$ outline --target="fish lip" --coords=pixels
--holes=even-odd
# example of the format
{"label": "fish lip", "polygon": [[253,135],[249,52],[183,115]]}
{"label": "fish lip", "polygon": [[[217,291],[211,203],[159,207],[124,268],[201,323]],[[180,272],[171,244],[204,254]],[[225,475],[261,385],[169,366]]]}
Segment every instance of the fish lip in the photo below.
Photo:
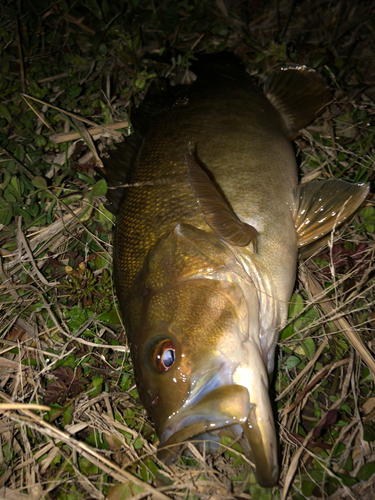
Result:
{"label": "fish lip", "polygon": [[[271,488],[277,483],[279,472],[277,458],[277,443],[271,438],[270,444],[272,451],[267,448],[262,440],[262,433],[258,426],[255,405],[249,403],[250,411],[244,422],[229,417],[225,418],[208,419],[206,415],[195,415],[195,423],[184,425],[191,417],[190,415],[180,417],[173,425],[181,427],[166,438],[169,429],[166,427],[160,438],[160,444],[157,453],[158,458],[166,465],[170,465],[176,462],[182,451],[185,444],[190,440],[196,436],[199,442],[199,435],[222,429],[226,429],[233,432],[233,439],[240,438],[239,442],[243,449],[245,455],[255,466],[255,473],[259,485],[266,488]],[[212,442],[217,443],[217,439],[213,435]],[[205,443],[210,440],[201,438]]]}
{"label": "fish lip", "polygon": [[[160,438],[160,446],[157,453],[159,459],[168,465],[177,460],[184,444],[196,436],[199,440],[199,435],[226,428],[233,431],[235,437],[241,436],[243,452],[255,465],[255,474],[260,486],[269,488],[276,484],[278,477],[278,459],[276,434],[273,415],[268,394],[268,385],[262,382],[262,377],[258,377],[254,389],[254,403],[250,401],[249,390],[242,385],[236,384],[222,386],[211,391],[204,396],[194,405],[182,408],[180,413],[172,416],[166,426],[158,431]],[[215,434],[213,432],[213,441],[217,441]]]}
{"label": "fish lip", "polygon": [[[199,400],[195,405],[183,409],[181,413],[171,418],[167,425],[159,431],[160,439],[160,447],[158,450],[158,456],[164,463],[168,464],[174,462],[178,457],[181,449],[184,443],[197,435],[237,424],[242,424],[246,422],[250,411],[253,405],[250,402],[249,394],[247,389],[240,385],[233,384],[222,386],[211,391]],[[215,408],[214,415],[212,409]]]}
{"label": "fish lip", "polygon": [[[277,483],[279,473],[277,444],[273,416],[269,422],[262,423],[259,417],[259,410],[255,405],[250,411],[246,424],[242,425],[243,435],[249,447],[249,456],[256,466],[255,474],[259,485],[263,487],[269,488],[273,486]],[[268,438],[265,439],[265,434],[268,434]]]}
{"label": "fish lip", "polygon": [[[160,447],[158,448],[157,455],[160,460],[167,465],[174,463],[178,458],[181,453],[183,446],[193,438],[196,437],[199,442],[199,435],[206,432],[210,433],[214,430],[224,429],[238,425],[238,423],[234,423],[229,419],[214,422],[198,415],[197,416],[197,422],[196,422],[181,429],[170,436],[166,441],[160,440]],[[204,443],[208,441],[207,439],[203,439]],[[212,442],[217,442],[213,437]]]}

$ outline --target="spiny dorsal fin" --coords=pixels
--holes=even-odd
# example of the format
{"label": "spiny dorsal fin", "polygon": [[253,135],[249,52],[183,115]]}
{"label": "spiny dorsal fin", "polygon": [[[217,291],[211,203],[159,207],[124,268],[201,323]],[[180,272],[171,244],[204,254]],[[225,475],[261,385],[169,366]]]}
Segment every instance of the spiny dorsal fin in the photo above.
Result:
{"label": "spiny dorsal fin", "polygon": [[358,184],[349,183],[341,180],[333,179],[332,180],[317,182],[310,182],[301,184],[295,188],[294,193],[293,215],[297,234],[297,243],[299,247],[305,246],[319,239],[331,231],[334,227],[338,227],[351,215],[352,215],[365,199],[369,191],[369,185],[364,183]]}
{"label": "spiny dorsal fin", "polygon": [[305,66],[292,66],[278,68],[272,72],[265,82],[264,91],[267,98],[280,113],[284,121],[289,138],[295,137],[298,131],[311,123],[322,110],[330,99],[330,93],[325,80],[321,75],[314,70]]}
{"label": "spiny dorsal fin", "polygon": [[160,78],[155,78],[152,82],[148,90],[145,98],[141,103],[138,108],[132,110],[131,117],[134,133],[125,139],[122,143],[116,144],[117,149],[109,152],[110,158],[102,158],[104,168],[101,169],[97,168],[97,172],[105,178],[109,188],[107,192],[107,198],[110,203],[106,208],[117,216],[117,214],[126,189],[123,185],[128,183],[129,177],[138,155],[143,139],[156,115],[162,111],[171,100],[177,91],[172,89],[166,79]]}
{"label": "spiny dorsal fin", "polygon": [[255,228],[239,220],[230,208],[208,176],[194,158],[190,151],[185,154],[185,161],[187,166],[189,183],[206,222],[217,235],[228,243],[234,246],[246,246],[253,242],[255,247],[257,232]]}
{"label": "spiny dorsal fin", "polygon": [[126,188],[122,186],[127,183],[130,170],[134,164],[138,154],[139,149],[142,143],[143,139],[138,133],[135,132],[124,140],[122,143],[116,144],[117,149],[109,152],[110,157],[102,159],[104,167],[95,169],[107,182],[109,188],[106,196],[110,204],[105,206],[112,214],[117,215],[124,193]]}
{"label": "spiny dorsal fin", "polygon": [[173,87],[169,84],[168,80],[157,76],[151,83],[148,89],[145,97],[138,107],[131,110],[131,120],[134,130],[144,137],[151,124],[155,121],[155,117],[162,111],[174,102],[175,96],[179,92],[179,88]]}

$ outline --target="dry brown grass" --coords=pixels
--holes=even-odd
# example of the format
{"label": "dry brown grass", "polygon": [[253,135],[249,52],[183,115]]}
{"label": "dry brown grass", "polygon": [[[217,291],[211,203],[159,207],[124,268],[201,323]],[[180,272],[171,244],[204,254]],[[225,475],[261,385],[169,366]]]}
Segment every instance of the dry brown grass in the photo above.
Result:
{"label": "dry brown grass", "polygon": [[[44,194],[43,209],[46,213],[54,202],[51,221],[43,226],[26,224],[20,215],[0,229],[0,399],[0,497],[13,500],[101,498],[118,482],[107,498],[242,499],[303,498],[375,499],[375,476],[362,472],[375,464],[374,325],[374,233],[364,228],[364,215],[356,215],[347,227],[336,232],[325,246],[300,264],[296,292],[302,305],[290,322],[295,332],[280,342],[275,387],[282,467],[279,485],[269,492],[257,487],[247,460],[234,449],[207,458],[189,443],[194,459],[167,468],[156,459],[156,440],[152,425],[137,398],[123,329],[101,320],[99,312],[84,318],[78,325],[65,315],[69,305],[58,286],[68,275],[64,270],[75,251],[82,256],[84,274],[90,259],[107,258],[104,268],[111,268],[112,240],[101,194],[90,196],[92,185],[77,177],[56,187],[50,182],[71,165],[93,163],[110,144],[119,140],[116,124],[104,128],[85,118],[79,106],[70,112],[78,131],[74,131],[65,114],[57,122],[48,101],[60,91],[46,84],[55,82],[55,70],[49,82],[39,84],[48,91],[43,99],[27,100],[36,111],[35,133],[79,133],[87,142],[82,148],[71,135],[64,138],[73,142],[66,152],[57,152],[47,144],[42,161],[50,166],[43,171],[32,170],[8,148],[1,161],[15,160],[19,173],[40,184],[45,171],[48,184]],[[124,127],[129,96],[111,90],[110,74],[117,74],[119,85],[126,86],[138,70],[154,71],[154,64],[145,57],[146,51],[156,51],[164,39],[184,50],[233,50],[249,62],[249,71],[261,81],[272,67],[292,57],[295,62],[315,65],[330,78],[334,99],[324,115],[297,139],[296,147],[304,179],[340,177],[352,180],[363,167],[372,183],[374,178],[373,124],[375,107],[374,16],[371,3],[283,1],[264,7],[257,2],[226,2],[219,0],[205,3],[211,17],[207,20],[190,21],[191,12],[182,1],[178,11],[179,25],[173,30],[161,24],[144,23],[142,43],[136,47],[137,69],[125,48],[129,46],[120,36],[106,56],[113,72],[100,73],[101,61],[85,69],[86,80],[102,79],[109,120]],[[20,48],[21,25],[11,20],[2,24],[15,35],[8,45],[18,51],[18,78],[22,91],[31,96],[28,84],[28,59]],[[73,9],[65,18],[67,35],[81,37],[82,47],[93,20],[80,19]],[[46,387],[50,381],[65,387],[64,397],[52,412],[45,409]],[[176,67],[169,76],[179,82],[186,74],[185,68]],[[141,14],[128,30],[134,38]],[[150,11],[158,12],[158,3],[145,1]],[[92,168],[81,169],[89,179],[94,179]],[[125,44],[121,56],[112,48],[117,44]],[[93,267],[95,276],[101,278],[103,266]],[[57,76],[56,86],[68,76],[68,71]],[[348,241],[352,248],[343,250],[339,261],[338,251]],[[46,272],[47,267],[61,265],[57,273]],[[96,126],[93,141],[85,128]],[[292,355],[301,362],[293,366],[287,363]],[[365,206],[374,207],[374,197],[370,195]],[[166,73],[172,69],[161,64],[157,70]],[[14,134],[14,141],[21,143],[25,136]],[[74,394],[72,382],[81,384]],[[314,347],[302,342],[312,338]],[[79,259],[74,270],[79,278]],[[10,241],[14,244],[10,250],[4,247]]]}

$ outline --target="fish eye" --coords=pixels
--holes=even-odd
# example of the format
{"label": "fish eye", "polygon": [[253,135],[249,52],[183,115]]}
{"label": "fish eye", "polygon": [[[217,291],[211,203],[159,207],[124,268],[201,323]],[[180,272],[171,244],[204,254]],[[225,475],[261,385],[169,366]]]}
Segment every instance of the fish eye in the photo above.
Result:
{"label": "fish eye", "polygon": [[163,340],[156,345],[153,355],[153,358],[155,366],[159,372],[163,373],[167,371],[172,367],[174,363],[176,358],[175,347],[171,340]]}

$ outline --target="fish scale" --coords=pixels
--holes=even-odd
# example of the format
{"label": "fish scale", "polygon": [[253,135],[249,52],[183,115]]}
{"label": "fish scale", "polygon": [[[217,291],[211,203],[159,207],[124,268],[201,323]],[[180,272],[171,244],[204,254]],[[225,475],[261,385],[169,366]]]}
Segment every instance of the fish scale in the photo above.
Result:
{"label": "fish scale", "polygon": [[[155,114],[155,103],[149,103],[154,114],[136,130],[136,135],[118,149],[103,171],[112,187],[121,180],[131,186],[115,192],[111,198],[119,210],[116,222],[114,253],[115,284],[131,352],[139,395],[155,424],[160,441],[158,456],[167,463],[176,460],[186,440],[208,440],[208,450],[215,451],[224,432],[239,438],[244,452],[254,463],[259,485],[270,487],[278,481],[278,456],[274,418],[268,394],[269,376],[273,369],[278,332],[285,322],[296,273],[298,247],[312,243],[343,222],[356,210],[368,193],[368,185],[334,180],[297,186],[297,166],[290,140],[303,127],[309,124],[330,98],[324,78],[304,66],[277,69],[266,81],[264,95],[253,83],[249,75],[237,64],[220,58],[200,64],[200,73],[195,83],[181,90]],[[147,96],[139,114],[147,115]]]}
{"label": "fish scale", "polygon": [[[120,228],[116,234],[119,259],[127,259],[136,249],[142,252],[137,259],[139,264],[127,269],[126,279],[119,282],[118,291],[130,287],[145,254],[158,239],[178,222],[186,222],[202,229],[207,229],[187,182],[187,175],[184,155],[190,143],[196,146],[200,160],[207,167],[233,209],[241,219],[261,229],[258,258],[267,262],[274,269],[272,274],[276,284],[280,281],[285,282],[285,275],[277,278],[281,268],[272,265],[281,245],[290,245],[290,261],[296,258],[295,232],[290,210],[286,207],[286,200],[292,198],[293,189],[297,182],[295,158],[290,143],[282,132],[282,124],[278,114],[253,84],[249,76],[241,72],[240,83],[224,78],[208,82],[191,94],[187,103],[172,107],[149,131],[139,155],[134,172],[128,183],[171,179],[171,185],[160,183],[151,188],[130,188],[121,209],[118,228],[126,227],[126,231],[139,236],[139,241],[123,237]],[[287,277],[290,283],[285,292],[280,290],[279,299],[287,303],[295,278],[288,270]],[[227,174],[228,167],[235,164],[230,178]],[[262,144],[270,143],[270,135],[273,140],[266,150]],[[218,86],[219,92],[212,91],[212,85]],[[174,124],[177,120],[181,125],[177,131]],[[138,215],[129,221],[129,213]],[[270,211],[270,197],[274,208]],[[277,229],[281,219],[282,230]],[[267,172],[262,167],[265,162],[267,166]]]}

